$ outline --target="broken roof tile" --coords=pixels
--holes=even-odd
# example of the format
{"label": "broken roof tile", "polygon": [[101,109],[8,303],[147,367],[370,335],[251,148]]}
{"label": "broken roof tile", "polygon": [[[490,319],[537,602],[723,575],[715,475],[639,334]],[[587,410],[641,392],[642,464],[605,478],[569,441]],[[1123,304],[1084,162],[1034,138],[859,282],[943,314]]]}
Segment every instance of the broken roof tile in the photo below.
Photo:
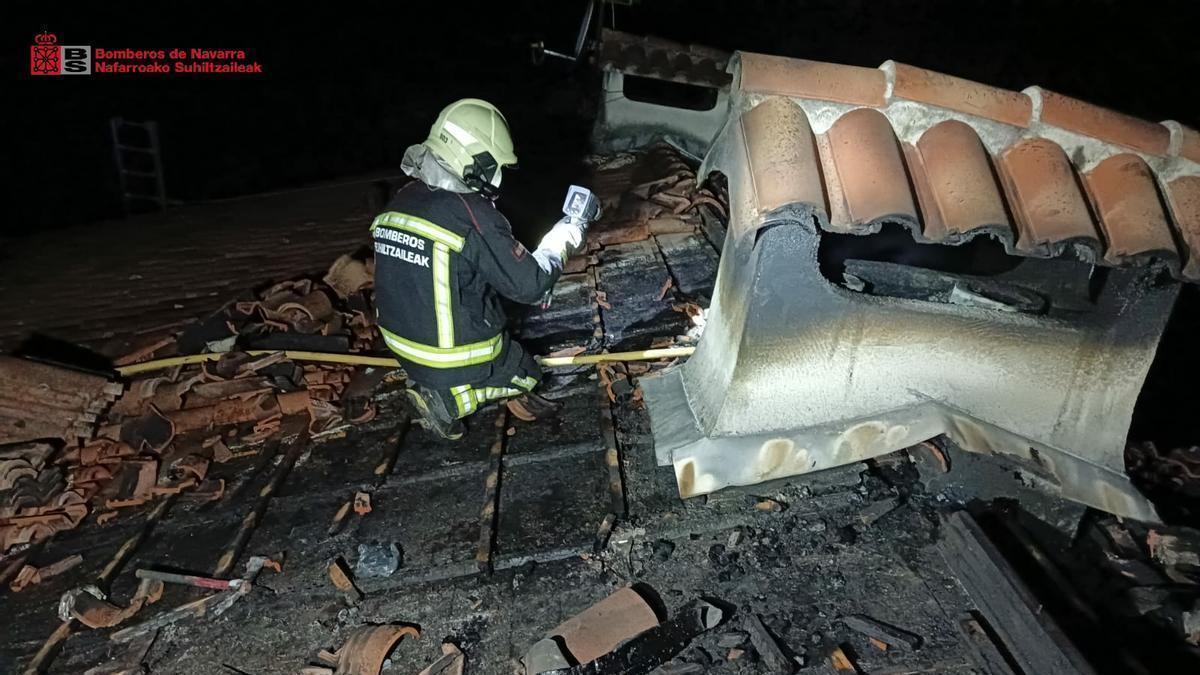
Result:
{"label": "broken roof tile", "polygon": [[892,74],[893,81],[892,96],[904,98],[969,114],[1020,127],[1028,127],[1032,114],[1032,102],[1026,94],[1002,89],[960,78],[888,60],[880,68]]}
{"label": "broken roof tile", "polygon": [[1170,143],[1170,131],[1162,125],[1143,120],[1044,89],[1033,85],[1023,91],[1034,101],[1041,122],[1154,155],[1166,156]]}
{"label": "broken roof tile", "polygon": [[1122,264],[1133,259],[1157,253],[1169,259],[1177,256],[1167,217],[1157,192],[1153,173],[1141,158],[1133,154],[1122,154],[1107,158],[1086,175],[1087,185],[1099,216],[1106,240],[1106,259],[1113,264]]}
{"label": "broken roof tile", "polygon": [[857,105],[881,107],[885,104],[886,82],[884,73],[877,69],[741,52],[741,75],[740,88],[747,92],[784,95],[794,97],[819,99]]}
{"label": "broken roof tile", "polygon": [[999,157],[998,166],[1004,178],[1018,231],[1016,249],[1028,255],[1047,257],[1058,255],[1069,242],[1098,252],[1100,245],[1099,237],[1075,172],[1062,148],[1049,139],[1033,138],[1023,140],[1005,150]]}
{"label": "broken roof tile", "polygon": [[917,142],[915,155],[920,157],[920,169],[912,167],[925,216],[924,237],[933,242],[955,242],[987,230],[1000,230],[1011,238],[1009,222],[1003,200],[994,177],[989,155],[971,126],[956,120],[947,120],[928,129]]}
{"label": "broken roof tile", "polygon": [[830,229],[836,231],[855,231],[857,227],[881,219],[901,217],[906,220],[917,221],[917,213],[899,143],[887,118],[880,112],[867,108],[860,108],[844,115],[834,123],[822,141],[828,155],[824,174],[829,193],[830,211]]}

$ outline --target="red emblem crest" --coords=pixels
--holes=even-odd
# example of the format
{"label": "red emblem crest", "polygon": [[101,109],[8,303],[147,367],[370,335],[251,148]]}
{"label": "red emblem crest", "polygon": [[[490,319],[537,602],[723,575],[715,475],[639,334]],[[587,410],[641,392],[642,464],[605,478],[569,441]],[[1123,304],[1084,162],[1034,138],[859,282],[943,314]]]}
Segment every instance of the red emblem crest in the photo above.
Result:
{"label": "red emblem crest", "polygon": [[57,36],[47,32],[43,32],[35,36],[34,44],[30,46],[30,75],[61,75],[60,49],[57,43]]}

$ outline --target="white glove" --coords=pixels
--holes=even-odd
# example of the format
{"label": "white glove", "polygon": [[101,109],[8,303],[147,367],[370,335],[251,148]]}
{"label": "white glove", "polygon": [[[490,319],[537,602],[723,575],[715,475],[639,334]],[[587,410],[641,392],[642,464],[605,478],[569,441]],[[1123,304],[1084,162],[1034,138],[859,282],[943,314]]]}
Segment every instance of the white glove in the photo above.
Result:
{"label": "white glove", "polygon": [[542,239],[537,248],[539,251],[544,250],[557,255],[560,260],[565,260],[568,255],[579,248],[583,240],[583,229],[575,220],[563,217],[554,226]]}
{"label": "white glove", "polygon": [[563,260],[559,253],[539,248],[532,253],[532,256],[539,266],[545,273],[549,274],[557,270],[561,270],[563,266]]}

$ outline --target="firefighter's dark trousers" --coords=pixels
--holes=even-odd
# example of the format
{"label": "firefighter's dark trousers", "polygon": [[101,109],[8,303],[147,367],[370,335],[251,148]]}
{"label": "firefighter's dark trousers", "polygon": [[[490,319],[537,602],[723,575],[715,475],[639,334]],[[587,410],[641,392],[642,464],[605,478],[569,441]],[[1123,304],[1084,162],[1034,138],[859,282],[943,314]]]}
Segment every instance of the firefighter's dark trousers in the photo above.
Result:
{"label": "firefighter's dark trousers", "polygon": [[542,375],[540,368],[534,358],[519,343],[510,340],[504,351],[497,359],[491,377],[481,382],[445,387],[430,388],[441,396],[451,414],[458,418],[466,417],[488,402],[520,395],[531,391],[540,382]]}

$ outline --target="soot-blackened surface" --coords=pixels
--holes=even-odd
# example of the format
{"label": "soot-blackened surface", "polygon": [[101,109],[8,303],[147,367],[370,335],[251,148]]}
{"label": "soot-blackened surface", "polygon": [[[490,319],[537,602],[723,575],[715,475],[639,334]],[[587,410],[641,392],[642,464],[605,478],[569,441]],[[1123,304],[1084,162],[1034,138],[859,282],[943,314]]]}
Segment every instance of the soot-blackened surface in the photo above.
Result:
{"label": "soot-blackened surface", "polygon": [[[712,673],[763,672],[759,657],[742,635],[744,616],[757,613],[779,641],[806,664],[821,665],[835,645],[849,646],[863,668],[968,672],[972,665],[955,625],[969,605],[931,546],[937,530],[923,503],[900,500],[897,508],[868,526],[857,515],[870,503],[902,497],[863,465],[683,502],[677,497],[672,468],[655,466],[647,416],[635,390],[614,385],[612,399],[591,367],[553,380],[546,396],[562,404],[558,417],[528,424],[508,417],[489,574],[479,572],[477,558],[492,524],[481,516],[498,409],[490,405],[471,418],[466,438],[451,444],[410,423],[402,394],[385,386],[376,419],[339,437],[310,443],[262,518],[243,555],[266,554],[282,559],[283,573],[264,571],[253,591],[222,616],[194,619],[162,630],[144,660],[154,673],[197,675],[221,672],[226,664],[253,675],[296,672],[323,648],[337,648],[355,626],[400,621],[421,626],[423,638],[401,643],[387,672],[415,672],[436,658],[441,640],[453,640],[466,653],[471,674],[512,673],[524,651],[552,628],[625,584],[647,584],[669,612],[702,595],[736,610],[724,625],[698,638],[677,657]],[[522,340],[562,341],[563,335],[591,335],[597,313],[610,346],[667,337],[685,330],[684,315],[669,308],[677,293],[702,295],[690,265],[707,265],[711,252],[700,238],[650,242],[602,251],[594,275],[612,308],[597,307],[585,282],[556,294],[557,313],[530,317],[521,327]],[[123,603],[135,587],[134,568],[168,566],[204,574],[210,573],[286,452],[286,443],[211,469],[230,483],[224,499],[205,505],[182,501],[173,508],[113,584],[114,599]],[[0,664],[28,658],[57,625],[55,606],[62,591],[90,580],[140,523],[145,510],[133,509],[105,528],[90,523],[55,540],[37,560],[44,564],[79,550],[86,560],[77,570],[6,599]],[[401,549],[401,566],[391,576],[356,578],[367,597],[352,607],[330,583],[326,567],[339,556],[354,571],[360,546],[391,546]],[[880,651],[838,622],[839,616],[863,612],[920,634],[928,642],[919,652]],[[83,631],[70,638],[50,672],[77,673],[128,651],[101,631]],[[372,512],[348,516],[339,531],[329,533],[336,511],[359,490],[371,493]],[[140,612],[131,625],[199,596],[192,589],[171,588],[161,602]],[[609,466],[602,412],[612,411],[620,465]],[[628,504],[627,512],[597,554],[594,549],[604,517]],[[392,474],[379,477],[375,469],[399,447]],[[620,477],[624,499],[615,499],[610,485]],[[669,272],[675,287],[658,299]]]}

